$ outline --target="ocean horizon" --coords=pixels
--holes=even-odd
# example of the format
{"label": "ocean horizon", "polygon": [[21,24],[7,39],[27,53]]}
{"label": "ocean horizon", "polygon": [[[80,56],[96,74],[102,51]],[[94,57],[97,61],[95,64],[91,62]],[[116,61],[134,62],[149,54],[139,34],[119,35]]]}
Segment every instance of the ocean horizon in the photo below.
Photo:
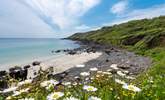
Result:
{"label": "ocean horizon", "polygon": [[24,64],[29,63],[36,60],[43,61],[41,60],[46,60],[53,57],[57,57],[63,55],[62,53],[56,54],[52,54],[51,50],[67,49],[71,49],[79,47],[79,45],[74,42],[75,41],[61,39],[53,38],[0,38],[0,70],[5,70],[10,68],[11,67]]}

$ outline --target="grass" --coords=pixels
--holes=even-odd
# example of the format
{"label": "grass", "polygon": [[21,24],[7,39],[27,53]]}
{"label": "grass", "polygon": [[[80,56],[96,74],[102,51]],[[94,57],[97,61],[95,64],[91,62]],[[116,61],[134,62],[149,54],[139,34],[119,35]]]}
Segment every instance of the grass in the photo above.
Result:
{"label": "grass", "polygon": [[[22,98],[26,98],[30,97],[35,99],[36,100],[46,100],[47,96],[51,93],[57,91],[63,92],[65,95],[57,100],[64,100],[64,98],[72,96],[81,100],[88,100],[89,97],[94,96],[95,96],[102,99],[103,100],[163,100],[165,97],[165,86],[165,78],[164,80],[165,72],[165,66],[164,68],[165,62],[165,53],[164,48],[155,48],[142,53],[140,52],[137,53],[152,57],[154,62],[152,67],[145,72],[139,75],[135,80],[131,80],[127,79],[115,74],[116,75],[108,75],[103,73],[105,72],[99,73],[95,73],[91,75],[93,76],[89,76],[89,78],[94,77],[94,79],[86,82],[85,78],[81,78],[81,81],[76,83],[81,85],[74,85],[74,82],[71,81],[71,85],[65,86],[58,86],[55,90],[53,86],[48,90],[40,86],[40,83],[46,80],[50,80],[46,77],[46,73],[39,76],[39,80],[33,83],[20,87],[20,89],[23,88],[30,88],[29,92],[21,94],[18,96],[13,97],[11,100],[17,100]],[[126,82],[128,84],[133,84],[143,90],[139,92],[136,92],[122,88],[122,85],[116,82],[115,83],[115,79],[119,79]],[[93,92],[89,92],[83,89],[83,85],[88,85],[93,86],[97,88],[97,91]],[[5,96],[3,95],[0,100],[4,100]],[[12,93],[10,94],[9,92],[8,96],[12,95]]]}
{"label": "grass", "polygon": [[[21,94],[12,98],[12,100],[17,100],[22,98],[31,97],[37,100],[46,100],[47,96],[51,93],[57,91],[63,92],[65,95],[58,100],[63,100],[64,98],[72,96],[77,98],[81,100],[87,100],[91,96],[95,96],[104,100],[164,100],[165,96],[165,52],[164,43],[165,37],[164,39],[165,27],[165,17],[163,16],[158,18],[130,21],[130,22],[110,27],[103,27],[102,29],[81,34],[76,34],[70,37],[71,39],[78,40],[87,40],[96,42],[100,43],[117,45],[126,49],[137,53],[137,54],[149,57],[153,60],[152,66],[146,71],[137,76],[136,79],[131,80],[120,76],[115,74],[116,75],[107,75],[103,73],[96,73],[88,78],[94,77],[94,79],[86,82],[82,77],[81,81],[77,83],[79,85],[74,85],[74,81],[70,86],[64,86],[60,85],[54,89],[54,87],[49,88],[48,90],[40,86],[40,83],[44,81],[49,79],[46,78],[47,74],[41,73],[39,77],[39,80],[30,84],[18,88],[20,89],[25,88],[30,88],[30,90],[26,93]],[[122,85],[116,82],[115,79],[120,79],[128,84],[132,84],[135,86],[140,88],[141,90],[140,92],[136,92],[126,89],[124,89]],[[88,92],[82,88],[84,85],[88,85],[93,86],[98,90],[94,92]],[[10,93],[6,95],[1,95],[0,100],[4,100],[8,96],[13,95]]]}

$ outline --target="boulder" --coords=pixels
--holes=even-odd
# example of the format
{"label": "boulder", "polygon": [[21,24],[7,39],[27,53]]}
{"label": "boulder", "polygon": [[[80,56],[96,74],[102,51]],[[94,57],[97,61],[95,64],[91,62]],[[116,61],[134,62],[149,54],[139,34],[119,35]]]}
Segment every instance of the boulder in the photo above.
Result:
{"label": "boulder", "polygon": [[10,68],[9,71],[10,78],[11,77],[18,80],[22,80],[22,81],[27,79],[28,69],[23,69],[19,67],[13,67],[15,68]]}
{"label": "boulder", "polygon": [[61,50],[56,50],[55,53],[57,53],[61,52]]}
{"label": "boulder", "polygon": [[35,61],[31,64],[34,66],[40,65],[42,63],[38,61]]}
{"label": "boulder", "polygon": [[31,67],[30,65],[27,65],[22,68],[27,69]]}
{"label": "boulder", "polygon": [[5,71],[0,71],[0,77],[6,76],[7,74],[7,72]]}

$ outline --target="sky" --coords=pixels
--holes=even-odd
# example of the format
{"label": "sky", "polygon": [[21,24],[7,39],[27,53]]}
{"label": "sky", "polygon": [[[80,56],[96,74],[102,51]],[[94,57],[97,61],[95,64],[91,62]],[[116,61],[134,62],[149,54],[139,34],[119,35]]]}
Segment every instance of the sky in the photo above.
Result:
{"label": "sky", "polygon": [[110,26],[116,24],[118,24],[132,20],[138,19],[151,18],[163,15],[165,15],[165,0],[0,0],[0,38],[6,37],[19,38],[59,38],[66,37],[74,33],[79,32],[83,32],[91,30],[99,29],[101,27],[106,26]]}

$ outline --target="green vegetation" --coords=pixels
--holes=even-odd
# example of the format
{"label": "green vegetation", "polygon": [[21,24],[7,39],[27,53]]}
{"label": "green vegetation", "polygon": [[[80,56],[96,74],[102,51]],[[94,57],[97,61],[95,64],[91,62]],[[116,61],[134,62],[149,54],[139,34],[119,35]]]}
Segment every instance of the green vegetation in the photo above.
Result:
{"label": "green vegetation", "polygon": [[79,40],[83,40],[90,41],[107,44],[111,44],[120,46],[125,47],[129,46],[135,49],[148,49],[153,48],[159,46],[165,46],[165,16],[161,16],[163,17],[153,18],[155,19],[150,19],[136,20],[121,24],[108,27],[104,27],[99,30],[87,32],[88,33],[77,33],[71,36],[70,39]]}
{"label": "green vegetation", "polygon": [[[141,73],[138,77],[133,83],[140,84],[140,87],[144,87],[142,94],[139,99],[156,100],[157,96],[159,100],[160,100],[165,97],[165,69],[165,16],[155,18],[151,19],[136,20],[125,23],[119,25],[115,25],[110,27],[104,27],[99,30],[89,32],[85,33],[84,34],[80,33],[75,34],[68,38],[75,40],[88,41],[98,42],[96,43],[111,44],[117,46],[119,46],[125,49],[130,50],[137,53],[138,54],[150,57],[153,59],[153,63],[152,67],[145,72]],[[152,84],[148,82],[152,79]]]}
{"label": "green vegetation", "polygon": [[[80,73],[80,81],[72,81],[64,82],[63,85],[54,86],[59,82],[54,79],[48,79],[47,72],[43,72],[41,71],[39,77],[38,75],[38,80],[31,83],[31,81],[25,81],[21,86],[17,84],[17,92],[10,92],[6,95],[2,95],[1,99],[8,97],[7,100],[26,100],[20,98],[32,98],[27,100],[55,100],[59,98],[58,100],[164,100],[165,96],[165,46],[165,17],[162,16],[157,18],[131,21],[130,22],[110,27],[104,27],[100,30],[89,32],[82,34],[78,33],[70,37],[71,39],[85,41],[92,41],[105,44],[111,44],[116,45],[121,47],[135,52],[142,55],[150,57],[153,59],[153,65],[147,71],[142,73],[134,79],[134,77],[129,76],[129,77],[125,74],[126,70],[117,74],[112,74],[111,72],[115,65],[108,70],[104,72],[95,68],[91,69],[94,71],[89,70],[89,72]],[[65,99],[69,97],[74,97],[79,99]],[[89,98],[92,96],[98,97],[94,99]],[[49,99],[46,98],[49,96]],[[51,95],[51,93],[55,93]]]}

